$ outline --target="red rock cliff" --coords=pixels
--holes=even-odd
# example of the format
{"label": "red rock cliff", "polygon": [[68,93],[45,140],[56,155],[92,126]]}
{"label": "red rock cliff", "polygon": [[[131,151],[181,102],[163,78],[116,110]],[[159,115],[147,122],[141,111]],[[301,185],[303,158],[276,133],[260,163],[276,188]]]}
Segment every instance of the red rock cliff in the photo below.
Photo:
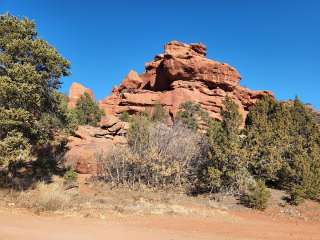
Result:
{"label": "red rock cliff", "polygon": [[[251,106],[264,95],[273,95],[268,91],[254,91],[240,86],[240,75],[237,70],[227,64],[219,62],[206,58],[206,46],[202,44],[187,44],[175,41],[171,41],[165,45],[163,54],[156,55],[154,60],[145,64],[145,72],[140,75],[132,70],[127,75],[119,86],[114,88],[111,95],[100,101],[99,105],[108,114],[116,115],[126,111],[130,113],[141,112],[151,108],[156,104],[161,104],[172,119],[175,117],[181,103],[191,101],[199,103],[209,114],[213,118],[220,119],[220,113],[226,95],[232,98],[234,102],[238,104],[240,113],[245,117],[250,106]],[[94,98],[93,92],[89,89],[77,83],[73,83],[69,92],[69,107],[74,107],[76,102],[80,96],[86,92]]]}
{"label": "red rock cliff", "polygon": [[187,44],[175,41],[171,41],[165,45],[163,54],[155,56],[154,60],[145,64],[145,72],[139,75],[132,69],[119,86],[113,89],[112,94],[100,102],[100,106],[108,113],[113,114],[118,114],[125,111],[131,113],[143,111],[154,106],[158,103],[162,104],[171,118],[174,118],[181,103],[191,100],[200,104],[209,114],[213,118],[220,119],[220,111],[223,106],[223,101],[226,95],[231,98],[238,104],[240,113],[245,117],[248,111],[249,107],[253,105],[255,101],[265,95],[273,95],[268,91],[253,91],[240,86],[240,75],[237,70],[227,64],[219,62],[206,58],[206,46],[202,44]]}

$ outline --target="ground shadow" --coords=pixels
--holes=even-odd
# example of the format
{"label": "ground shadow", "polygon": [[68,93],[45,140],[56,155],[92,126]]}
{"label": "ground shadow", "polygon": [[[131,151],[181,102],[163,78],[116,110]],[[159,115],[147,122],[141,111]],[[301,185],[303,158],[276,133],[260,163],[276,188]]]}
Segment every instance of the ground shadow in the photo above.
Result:
{"label": "ground shadow", "polygon": [[12,162],[6,167],[0,169],[0,188],[3,188],[19,190],[26,190],[33,187],[37,182],[41,181],[49,183],[52,181],[52,176],[55,175],[63,176],[66,170],[63,164],[63,158],[66,151],[66,142],[62,142],[56,145],[49,144],[38,147],[35,151],[37,156],[35,160],[27,162],[18,161]]}

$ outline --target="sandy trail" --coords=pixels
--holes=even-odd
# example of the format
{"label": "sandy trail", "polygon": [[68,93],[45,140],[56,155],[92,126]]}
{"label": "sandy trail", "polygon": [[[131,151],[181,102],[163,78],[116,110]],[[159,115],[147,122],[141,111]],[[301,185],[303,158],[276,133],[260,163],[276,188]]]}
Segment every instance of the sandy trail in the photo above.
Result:
{"label": "sandy trail", "polygon": [[217,215],[209,218],[174,216],[134,216],[116,217],[112,216],[102,219],[71,217],[49,216],[39,216],[24,212],[4,210],[0,212],[0,240],[75,240],[125,239],[154,240],[183,240],[193,239],[206,240],[210,239],[221,240],[259,239],[266,240],[272,239],[291,240],[300,239],[316,240],[320,239],[320,222],[307,222],[300,220],[275,219],[258,213],[229,213],[217,212]]}

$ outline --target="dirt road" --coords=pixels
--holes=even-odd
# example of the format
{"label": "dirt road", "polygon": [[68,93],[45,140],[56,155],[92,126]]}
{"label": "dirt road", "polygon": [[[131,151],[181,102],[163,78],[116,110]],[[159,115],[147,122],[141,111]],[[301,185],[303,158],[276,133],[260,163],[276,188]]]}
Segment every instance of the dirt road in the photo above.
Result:
{"label": "dirt road", "polygon": [[131,216],[119,217],[111,216],[104,219],[83,218],[77,217],[43,216],[39,216],[31,214],[27,212],[4,210],[0,210],[0,240],[88,240],[113,239],[120,240],[124,239],[155,240],[186,240],[190,239],[207,240],[211,239],[220,240],[237,240],[244,239],[248,240],[255,239],[268,240],[272,239],[291,240],[316,240],[320,239],[320,222],[307,222],[300,220],[277,219],[257,213],[241,213],[217,212],[216,216],[208,218],[173,216]]}

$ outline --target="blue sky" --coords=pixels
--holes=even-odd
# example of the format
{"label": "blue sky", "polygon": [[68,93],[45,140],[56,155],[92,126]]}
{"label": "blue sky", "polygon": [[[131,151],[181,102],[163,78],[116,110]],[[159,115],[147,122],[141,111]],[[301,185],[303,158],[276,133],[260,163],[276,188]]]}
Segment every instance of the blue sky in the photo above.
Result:
{"label": "blue sky", "polygon": [[202,42],[208,46],[208,57],[217,60],[228,63],[238,69],[243,79],[241,84],[252,89],[272,90],[278,99],[285,99],[294,98],[297,94],[304,102],[311,103],[320,109],[320,83],[319,79],[320,63],[320,1],[273,0],[264,1],[246,0],[166,0],[151,1],[145,0],[126,1],[122,0],[114,1],[93,0],[89,1],[63,0],[0,0],[0,13],[8,12],[21,17],[25,16],[36,21],[39,35],[55,46],[64,57],[72,62],[72,75],[64,80],[64,84],[61,91],[66,92],[72,81],[77,81],[93,89],[98,100],[108,95],[114,85],[118,85],[131,68],[142,73],[145,62],[152,60],[155,55],[163,51],[163,46],[167,41],[176,40],[187,42]]}

